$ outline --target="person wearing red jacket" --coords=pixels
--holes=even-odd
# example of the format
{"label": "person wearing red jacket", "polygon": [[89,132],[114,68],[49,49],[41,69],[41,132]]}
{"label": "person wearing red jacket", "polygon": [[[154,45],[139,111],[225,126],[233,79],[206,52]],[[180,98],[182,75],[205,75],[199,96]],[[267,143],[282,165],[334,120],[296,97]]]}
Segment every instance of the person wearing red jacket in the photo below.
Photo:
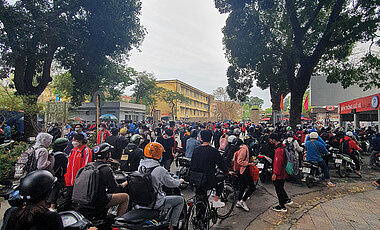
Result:
{"label": "person wearing red jacket", "polygon": [[360,148],[352,138],[353,138],[353,133],[349,131],[350,132],[347,132],[345,137],[340,140],[340,144],[341,143],[344,141],[348,142],[348,154],[350,158],[354,161],[355,165],[355,172],[357,175],[361,176],[360,169],[360,162],[358,158],[354,152],[354,150],[359,151],[360,149]]}
{"label": "person wearing red jacket", "polygon": [[66,200],[67,204],[71,205],[71,199],[76,175],[79,169],[83,167],[88,163],[92,161],[92,152],[90,148],[86,146],[87,142],[87,140],[85,139],[83,134],[77,133],[73,135],[72,143],[74,147],[71,151],[69,158],[67,167],[67,171],[65,175],[65,182],[67,189],[67,196]]}
{"label": "person wearing red jacket", "polygon": [[276,206],[271,209],[278,212],[287,212],[287,210],[285,206],[285,204],[291,204],[293,203],[289,197],[284,189],[284,186],[285,180],[287,176],[285,169],[287,160],[286,159],[286,154],[284,149],[285,145],[277,141],[277,135],[275,134],[270,134],[269,137],[269,141],[270,143],[275,145],[276,147],[273,165],[273,171],[272,180],[274,184],[277,196],[279,201],[279,205]]}
{"label": "person wearing red jacket", "polygon": [[106,138],[109,136],[111,136],[111,134],[106,128],[106,124],[102,123],[103,124],[99,124],[99,131],[97,137],[97,145],[101,144],[101,143],[105,142]]}

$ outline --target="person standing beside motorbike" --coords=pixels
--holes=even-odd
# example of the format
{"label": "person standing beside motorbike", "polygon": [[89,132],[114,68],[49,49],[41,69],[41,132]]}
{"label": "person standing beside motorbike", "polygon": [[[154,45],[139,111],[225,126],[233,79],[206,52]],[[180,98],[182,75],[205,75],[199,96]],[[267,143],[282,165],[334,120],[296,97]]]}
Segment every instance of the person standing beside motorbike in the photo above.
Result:
{"label": "person standing beside motorbike", "polygon": [[329,174],[329,170],[325,162],[322,157],[322,153],[324,155],[328,155],[328,151],[325,146],[322,142],[318,141],[318,137],[319,137],[317,132],[311,132],[305,144],[306,151],[306,161],[315,162],[317,162],[319,166],[321,168],[324,175],[324,180],[325,180],[328,187],[333,187],[336,185],[331,182]]}
{"label": "person standing beside motorbike", "polygon": [[371,139],[370,137],[370,146],[372,149],[371,155],[370,156],[368,169],[369,167],[370,169],[374,166],[376,157],[380,152],[380,133],[376,133]]}
{"label": "person standing beside motorbike", "polygon": [[174,179],[165,168],[160,166],[160,160],[165,149],[160,143],[155,142],[151,142],[145,147],[144,151],[144,155],[145,159],[142,160],[137,170],[141,173],[147,173],[147,170],[149,170],[151,175],[153,187],[156,193],[156,199],[154,203],[150,208],[157,209],[167,209],[172,208],[172,212],[170,218],[170,222],[169,229],[171,230],[178,225],[179,218],[184,206],[184,201],[183,197],[179,196],[167,196],[163,191],[163,186],[170,188],[174,188],[179,187],[183,180],[181,179]]}
{"label": "person standing beside motorbike", "polygon": [[199,147],[201,144],[199,140],[197,140],[198,133],[197,130],[193,129],[192,129],[190,133],[190,137],[187,141],[186,144],[186,155],[185,153],[186,158],[190,158],[191,159],[195,148]]}
{"label": "person standing beside motorbike", "polygon": [[357,155],[356,155],[355,151],[359,151],[361,150],[360,148],[352,138],[354,138],[353,134],[350,130],[349,132],[347,132],[345,137],[340,140],[340,146],[339,150],[341,154],[345,154],[347,155],[354,161],[355,165],[355,173],[360,176],[361,176],[360,169],[360,160],[359,160]]}
{"label": "person standing beside motorbike", "polygon": [[163,167],[169,171],[170,171],[170,168],[175,156],[174,153],[175,141],[173,137],[173,131],[170,129],[166,129],[163,134],[163,135],[157,138],[157,142],[161,144],[164,148],[165,150],[163,153],[161,164],[163,165]]}

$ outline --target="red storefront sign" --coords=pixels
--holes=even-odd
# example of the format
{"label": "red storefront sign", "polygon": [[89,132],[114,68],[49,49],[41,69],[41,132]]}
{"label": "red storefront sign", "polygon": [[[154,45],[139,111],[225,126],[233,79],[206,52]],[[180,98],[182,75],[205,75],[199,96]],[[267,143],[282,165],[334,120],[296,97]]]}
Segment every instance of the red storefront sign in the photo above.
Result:
{"label": "red storefront sign", "polygon": [[378,110],[380,109],[379,102],[380,97],[380,93],[374,95],[361,98],[342,103],[339,104],[339,114],[348,114],[352,112],[352,110],[356,110],[356,112],[362,112],[367,111]]}

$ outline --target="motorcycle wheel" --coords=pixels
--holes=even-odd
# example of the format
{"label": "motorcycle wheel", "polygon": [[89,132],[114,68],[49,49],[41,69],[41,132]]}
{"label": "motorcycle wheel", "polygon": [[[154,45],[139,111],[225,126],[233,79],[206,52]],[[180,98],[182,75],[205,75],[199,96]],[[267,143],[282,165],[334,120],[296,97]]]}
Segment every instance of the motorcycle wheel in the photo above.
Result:
{"label": "motorcycle wheel", "polygon": [[312,188],[314,186],[314,182],[312,178],[309,176],[307,176],[306,179],[306,184],[308,188]]}
{"label": "motorcycle wheel", "polygon": [[267,183],[269,178],[267,174],[268,173],[263,172],[258,176],[260,177],[260,181],[263,183]]}
{"label": "motorcycle wheel", "polygon": [[180,217],[178,224],[178,229],[181,230],[186,230],[187,228],[187,223],[188,225],[187,218],[187,204],[185,203],[181,214]]}
{"label": "motorcycle wheel", "polygon": [[347,173],[347,171],[345,163],[343,161],[343,163],[339,165],[337,171],[338,175],[342,178],[346,177]]}

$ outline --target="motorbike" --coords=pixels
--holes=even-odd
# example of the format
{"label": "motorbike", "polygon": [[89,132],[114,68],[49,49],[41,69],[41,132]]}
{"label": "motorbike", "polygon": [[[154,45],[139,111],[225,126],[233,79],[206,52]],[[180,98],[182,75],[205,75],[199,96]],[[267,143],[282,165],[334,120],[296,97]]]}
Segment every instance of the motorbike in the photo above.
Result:
{"label": "motorbike", "polygon": [[177,172],[176,170],[176,175],[180,178],[185,180],[186,183],[182,183],[180,186],[180,189],[185,189],[187,188],[189,183],[187,183],[187,179],[190,169],[191,160],[190,158],[182,157],[177,157],[176,160],[176,165],[178,168]]}
{"label": "motorbike", "polygon": [[[337,156],[335,160],[335,163],[337,170],[338,175],[343,178],[344,177],[346,177],[349,172],[354,172],[356,167],[354,166],[356,166],[354,162],[348,155],[342,154],[337,154]],[[354,151],[354,153],[359,160],[360,164],[360,169],[361,167],[361,156],[359,151]]]}
{"label": "motorbike", "polygon": [[315,184],[323,180],[323,173],[317,162],[304,161],[303,163],[302,172],[306,180],[306,184],[308,188],[312,188]]}
{"label": "motorbike", "polygon": [[256,165],[259,170],[259,177],[261,182],[264,183],[270,182],[273,172],[273,161],[270,157],[263,155],[258,155],[257,157],[258,161],[257,165]]}
{"label": "motorbike", "polygon": [[375,160],[375,164],[379,167],[380,167],[380,154],[379,152],[376,156]]}

